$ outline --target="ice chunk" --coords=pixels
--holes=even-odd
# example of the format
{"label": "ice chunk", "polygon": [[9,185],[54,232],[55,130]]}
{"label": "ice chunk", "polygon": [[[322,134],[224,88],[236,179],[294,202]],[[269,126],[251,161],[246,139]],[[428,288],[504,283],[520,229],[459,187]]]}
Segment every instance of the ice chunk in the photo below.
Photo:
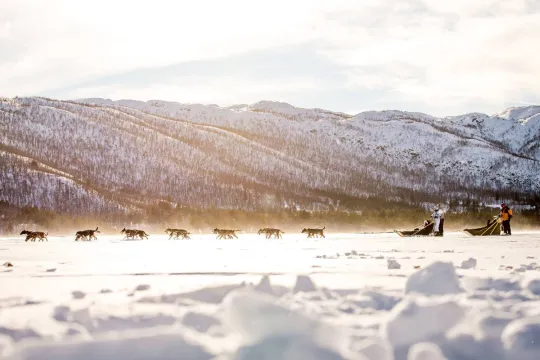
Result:
{"label": "ice chunk", "polygon": [[469,258],[469,259],[462,262],[461,264],[461,268],[464,269],[468,269],[475,268],[477,264],[477,260],[474,258]]}
{"label": "ice chunk", "polygon": [[426,295],[441,295],[457,293],[462,291],[459,281],[452,263],[448,262],[435,262],[417,271],[410,276],[407,281],[405,291],[407,293],[420,293]]}
{"label": "ice chunk", "polygon": [[146,284],[141,284],[137,286],[134,291],[146,291],[150,289],[150,285]]}
{"label": "ice chunk", "polygon": [[274,294],[269,278],[266,274],[265,276],[262,277],[260,282],[255,287],[256,290],[265,293],[270,294]]}
{"label": "ice chunk", "polygon": [[309,276],[305,275],[298,275],[297,278],[293,291],[294,293],[301,292],[309,292],[316,291],[317,289],[315,285]]}
{"label": "ice chunk", "polygon": [[390,269],[400,269],[401,267],[401,265],[394,259],[388,259],[387,262],[387,268]]}
{"label": "ice chunk", "polygon": [[65,322],[69,321],[70,317],[71,311],[70,307],[62,305],[58,306],[54,308],[52,317],[56,320],[58,321]]}
{"label": "ice chunk", "polygon": [[80,291],[73,291],[72,294],[73,299],[81,299],[85,298],[86,294],[84,292]]}

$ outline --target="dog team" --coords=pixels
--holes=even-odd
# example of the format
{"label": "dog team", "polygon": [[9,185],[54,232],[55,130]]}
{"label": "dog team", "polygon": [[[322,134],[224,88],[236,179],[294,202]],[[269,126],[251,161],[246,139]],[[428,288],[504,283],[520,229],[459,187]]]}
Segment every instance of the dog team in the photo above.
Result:
{"label": "dog team", "polygon": [[[120,232],[125,235],[124,239],[140,240],[147,239],[149,235],[143,230],[123,228]],[[96,233],[100,233],[97,226],[95,230],[90,229],[88,230],[77,231],[75,234],[75,241],[86,241],[97,240]],[[169,228],[164,231],[169,235],[169,240],[174,239],[180,239],[184,240],[191,239],[191,233],[184,229],[174,229]],[[33,242],[37,241],[48,241],[47,237],[48,233],[23,230],[19,235],[26,235],[25,242],[29,241]],[[235,230],[215,228],[212,233],[215,234],[217,239],[238,239],[236,233],[242,230]],[[284,233],[281,229],[273,228],[260,228],[257,233],[259,235],[265,235],[266,239],[269,239],[273,237],[276,239],[281,239]],[[325,238],[324,232],[325,226],[321,229],[315,228],[304,228],[300,233],[307,234],[307,238]]]}

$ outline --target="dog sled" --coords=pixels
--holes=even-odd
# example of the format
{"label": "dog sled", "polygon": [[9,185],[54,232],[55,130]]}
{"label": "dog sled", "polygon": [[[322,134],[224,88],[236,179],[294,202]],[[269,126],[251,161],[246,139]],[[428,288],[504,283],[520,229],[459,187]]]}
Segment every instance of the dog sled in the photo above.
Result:
{"label": "dog sled", "polygon": [[430,236],[433,230],[434,224],[435,223],[431,222],[425,226],[421,228],[417,228],[413,230],[407,230],[401,231],[395,230],[395,231],[399,236],[403,237],[424,236]]}
{"label": "dog sled", "polygon": [[501,232],[501,224],[500,219],[496,219],[486,225],[485,227],[470,229],[464,229],[463,231],[468,234],[474,236],[500,236]]}

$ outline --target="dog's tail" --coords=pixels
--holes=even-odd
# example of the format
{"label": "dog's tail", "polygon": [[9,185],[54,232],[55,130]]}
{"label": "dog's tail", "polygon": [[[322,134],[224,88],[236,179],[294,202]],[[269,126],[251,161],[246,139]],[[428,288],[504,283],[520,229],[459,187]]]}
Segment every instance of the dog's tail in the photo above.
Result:
{"label": "dog's tail", "polygon": [[98,231],[98,227],[97,226],[95,231],[97,232]]}
{"label": "dog's tail", "polygon": [[324,226],[322,230],[325,230],[325,228]]}

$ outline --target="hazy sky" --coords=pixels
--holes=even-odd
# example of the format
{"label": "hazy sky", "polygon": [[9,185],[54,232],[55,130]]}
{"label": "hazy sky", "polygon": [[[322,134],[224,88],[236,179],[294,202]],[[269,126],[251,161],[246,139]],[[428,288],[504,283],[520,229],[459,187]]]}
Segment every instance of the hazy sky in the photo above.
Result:
{"label": "hazy sky", "polygon": [[364,110],[397,109],[428,112],[434,115],[452,115],[473,111],[496,113],[509,106],[540,104],[540,0],[414,0],[410,1],[384,0],[169,0],[0,0],[0,96],[38,95],[64,99],[88,97],[210,103],[227,105],[268,100],[285,101],[297,106],[327,108],[333,110],[354,113]]}

